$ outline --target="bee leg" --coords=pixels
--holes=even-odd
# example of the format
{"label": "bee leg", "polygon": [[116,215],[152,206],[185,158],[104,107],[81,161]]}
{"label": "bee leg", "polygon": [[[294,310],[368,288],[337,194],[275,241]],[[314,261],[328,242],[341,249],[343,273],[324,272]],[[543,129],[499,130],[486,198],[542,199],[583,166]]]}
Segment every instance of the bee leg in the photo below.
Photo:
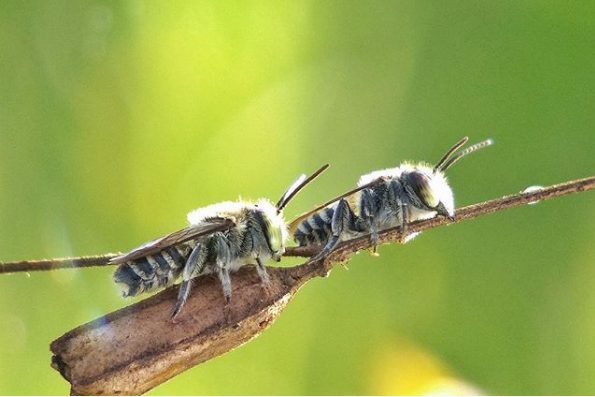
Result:
{"label": "bee leg", "polygon": [[266,267],[260,258],[261,257],[256,257],[256,261],[257,263],[256,267],[258,274],[260,277],[262,285],[266,292],[269,293],[270,291],[271,283],[270,278],[266,270]]}
{"label": "bee leg", "polygon": [[222,284],[224,297],[226,304],[230,302],[232,293],[231,282],[228,268],[231,261],[231,254],[228,242],[222,235],[217,235],[212,238],[211,252],[217,252],[216,263],[216,272]]}
{"label": "bee leg", "polygon": [[226,267],[218,267],[218,275],[222,284],[225,303],[223,309],[224,317],[227,324],[230,324],[232,319],[231,308],[229,304],[231,300],[232,289],[231,286],[231,280],[228,268]]}
{"label": "bee leg", "polygon": [[377,219],[374,215],[378,212],[375,207],[371,189],[365,189],[362,191],[361,206],[361,217],[365,224],[369,227],[371,234],[371,241],[373,248],[373,255],[377,255],[378,235],[378,224]]}
{"label": "bee leg", "polygon": [[257,264],[256,268],[257,268],[258,275],[260,276],[262,283],[267,288],[270,284],[270,278],[266,270],[266,267],[260,258],[261,257],[256,257]]}
{"label": "bee leg", "polygon": [[231,290],[231,280],[230,276],[229,271],[226,267],[222,267],[220,268],[219,269],[219,277],[222,283],[223,288],[223,292],[226,304],[230,302],[231,298],[232,291]]}
{"label": "bee leg", "polygon": [[402,209],[402,219],[401,232],[404,234],[406,234],[408,230],[408,209],[407,204],[403,204]]}
{"label": "bee leg", "polygon": [[206,255],[204,255],[202,243],[197,243],[190,255],[184,267],[183,274],[183,279],[179,289],[177,301],[172,313],[172,320],[179,314],[189,295],[191,287],[192,278],[200,273],[205,264]]}
{"label": "bee leg", "polygon": [[401,236],[398,241],[403,244],[409,241],[415,237],[419,232],[410,234],[408,232],[408,228],[409,212],[407,203],[402,203],[400,209],[401,219],[401,223],[400,228]]}
{"label": "bee leg", "polygon": [[332,217],[331,224],[332,235],[323,249],[316,255],[309,260],[313,262],[320,260],[332,252],[338,243],[345,226],[350,224],[352,219],[351,211],[349,207],[348,203],[345,199],[341,199],[337,205]]}

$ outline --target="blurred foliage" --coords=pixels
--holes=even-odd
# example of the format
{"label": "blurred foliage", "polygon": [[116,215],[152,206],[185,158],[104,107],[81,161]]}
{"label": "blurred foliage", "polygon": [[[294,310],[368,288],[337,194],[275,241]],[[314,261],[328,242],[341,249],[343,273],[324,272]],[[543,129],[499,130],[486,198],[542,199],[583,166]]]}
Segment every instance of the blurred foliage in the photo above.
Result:
{"label": "blurred foliage", "polygon": [[[183,226],[188,210],[235,197],[278,197],[297,175],[329,162],[332,168],[288,207],[288,218],[354,186],[359,175],[409,159],[433,162],[464,134],[476,141],[491,137],[497,144],[457,164],[449,173],[460,206],[538,186],[595,174],[595,3],[590,1],[384,1],[362,2],[321,1],[265,2],[22,1],[3,0],[0,11],[0,261],[118,252]],[[329,278],[310,282],[269,331],[240,349],[191,370],[153,391],[159,394],[365,394],[481,391],[498,394],[595,394],[595,195],[587,193],[509,211],[428,233],[405,246],[382,246],[380,259],[363,253],[350,262],[350,272],[337,268]],[[73,327],[128,304],[111,280],[112,268],[0,277],[0,394],[65,394],[68,386],[50,366],[49,342]]]}

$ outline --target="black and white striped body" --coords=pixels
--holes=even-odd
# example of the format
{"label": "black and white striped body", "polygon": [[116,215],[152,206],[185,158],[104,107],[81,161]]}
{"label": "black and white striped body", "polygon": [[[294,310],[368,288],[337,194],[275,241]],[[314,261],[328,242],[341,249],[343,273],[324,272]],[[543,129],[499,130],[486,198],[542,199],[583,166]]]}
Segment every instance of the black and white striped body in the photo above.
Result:
{"label": "black and white striped body", "polygon": [[188,217],[191,224],[207,224],[213,217],[233,219],[236,225],[228,230],[213,233],[186,242],[167,247],[161,251],[123,263],[119,266],[114,275],[114,280],[123,286],[123,296],[133,296],[172,284],[181,277],[180,299],[175,309],[176,315],[188,296],[191,280],[201,275],[214,273],[221,279],[226,300],[231,298],[231,283],[229,273],[237,270],[243,265],[254,264],[264,284],[269,283],[264,263],[272,257],[277,261],[284,252],[284,243],[287,238],[287,229],[281,215],[269,200],[260,200],[255,204],[244,202],[224,202],[191,212]]}
{"label": "black and white striped body", "polygon": [[191,251],[195,247],[195,242],[188,242],[176,246],[172,246],[155,254],[151,255],[121,264],[116,271],[114,278],[116,282],[123,285],[123,296],[135,296],[141,293],[168,286],[174,283],[180,276],[189,256]]}
{"label": "black and white striped body", "polygon": [[269,258],[279,262],[285,250],[285,244],[288,238],[288,227],[283,218],[283,209],[298,192],[328,168],[328,163],[308,177],[303,174],[291,184],[275,205],[269,199],[261,199],[253,203],[240,200],[235,202],[228,201],[197,209],[188,214],[189,225],[181,229],[145,243],[127,253],[110,258],[110,263],[119,265],[114,275],[114,280],[123,286],[123,296],[132,296],[174,283],[178,278],[182,279],[172,317],[177,316],[188,298],[192,280],[200,275],[212,273],[217,274],[222,283],[224,299],[229,302],[232,293],[230,273],[247,264],[254,264],[264,286],[268,287],[270,280],[264,264]]}
{"label": "black and white striped body", "polygon": [[[378,231],[398,226],[405,227],[408,222],[435,217],[438,212],[451,217],[454,213],[454,206],[451,191],[443,175],[432,175],[430,166],[404,164],[397,168],[373,172],[361,177],[358,186],[362,186],[376,180],[380,183],[364,189],[354,194],[347,199],[343,198],[337,203],[314,214],[300,223],[294,234],[295,240],[302,246],[325,244],[324,254],[328,254],[338,242],[361,236],[370,233],[374,246],[376,246]],[[439,206],[431,207],[427,202],[427,190],[438,197]]]}
{"label": "black and white striped body", "polygon": [[[294,239],[298,242],[300,246],[306,246],[320,244],[326,244],[332,232],[331,224],[336,205],[325,208],[319,212],[314,214],[300,224],[294,234]],[[351,230],[355,229],[355,224],[351,224],[349,229]]]}
{"label": "black and white striped body", "polygon": [[[405,231],[408,222],[431,218],[440,215],[453,220],[455,211],[453,193],[444,174],[446,170],[466,155],[493,144],[490,139],[477,143],[455,153],[467,143],[469,137],[464,137],[445,153],[435,166],[421,163],[416,165],[405,163],[395,168],[376,171],[361,177],[357,188],[328,202],[323,208],[319,207],[297,218],[291,225],[295,240],[302,246],[325,244],[324,248],[310,260],[318,261],[330,253],[340,241],[369,233],[374,253],[378,244],[378,231],[398,226]],[[417,233],[406,236],[405,242],[411,240]]]}

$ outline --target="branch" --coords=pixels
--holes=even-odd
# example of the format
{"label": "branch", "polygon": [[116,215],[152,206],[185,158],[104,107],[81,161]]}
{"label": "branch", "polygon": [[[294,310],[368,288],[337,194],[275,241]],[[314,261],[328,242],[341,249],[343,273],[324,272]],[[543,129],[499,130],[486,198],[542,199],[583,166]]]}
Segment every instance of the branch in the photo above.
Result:
{"label": "branch", "polygon": [[[50,347],[53,353],[52,364],[71,384],[72,394],[127,394],[132,395],[144,393],[191,367],[227,352],[257,336],[275,320],[301,287],[314,277],[328,275],[334,263],[346,261],[359,250],[370,248],[369,235],[342,243],[326,259],[316,262],[309,262],[290,268],[268,268],[272,286],[266,291],[262,289],[260,279],[252,267],[244,267],[233,275],[233,298],[229,304],[224,305],[219,282],[210,276],[198,279],[200,287],[194,289],[176,323],[169,318],[176,300],[177,287],[169,288],[149,298],[112,313],[72,330],[53,342]],[[595,188],[595,176],[544,188],[534,192],[517,194],[458,209],[455,222],[442,217],[410,223],[405,234],[396,228],[379,232],[380,243],[403,242],[410,234],[518,206]],[[286,256],[311,256],[317,252],[318,247],[297,247],[287,249]]]}
{"label": "branch", "polygon": [[111,253],[102,255],[65,258],[49,259],[28,261],[10,262],[4,263],[0,262],[0,274],[7,273],[41,271],[72,268],[82,268],[109,265],[109,260],[118,255],[120,255]]}

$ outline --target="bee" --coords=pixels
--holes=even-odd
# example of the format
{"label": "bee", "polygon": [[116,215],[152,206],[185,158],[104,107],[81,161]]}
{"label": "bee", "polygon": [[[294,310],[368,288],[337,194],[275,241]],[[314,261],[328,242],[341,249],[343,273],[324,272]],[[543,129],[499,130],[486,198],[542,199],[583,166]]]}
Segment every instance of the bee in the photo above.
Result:
{"label": "bee", "polygon": [[339,242],[364,235],[369,233],[374,255],[377,251],[378,231],[398,226],[405,232],[409,222],[441,216],[454,220],[455,213],[453,193],[444,172],[463,157],[477,150],[492,145],[492,140],[486,140],[471,146],[453,156],[453,154],[467,143],[469,137],[464,137],[446,152],[434,167],[425,163],[412,164],[406,162],[395,168],[371,172],[361,177],[357,188],[297,218],[290,226],[295,241],[301,246],[324,244],[323,248],[311,261],[316,261],[330,254]]}
{"label": "bee", "polygon": [[176,303],[172,313],[172,318],[176,317],[182,309],[190,293],[192,280],[197,277],[206,274],[216,274],[221,281],[226,302],[230,301],[232,295],[230,273],[247,264],[255,265],[264,287],[268,287],[270,281],[264,264],[269,258],[279,262],[285,250],[285,244],[288,239],[288,227],[283,218],[283,210],[291,199],[305,186],[327,169],[329,165],[325,165],[308,178],[303,174],[291,185],[276,204],[267,199],[261,199],[255,202],[241,201],[228,201],[197,209],[187,215],[189,226],[160,238],[148,242],[124,254],[112,258],[110,263],[119,265],[114,274],[114,281],[123,287],[123,296],[128,297],[171,285],[178,279],[182,278]]}

